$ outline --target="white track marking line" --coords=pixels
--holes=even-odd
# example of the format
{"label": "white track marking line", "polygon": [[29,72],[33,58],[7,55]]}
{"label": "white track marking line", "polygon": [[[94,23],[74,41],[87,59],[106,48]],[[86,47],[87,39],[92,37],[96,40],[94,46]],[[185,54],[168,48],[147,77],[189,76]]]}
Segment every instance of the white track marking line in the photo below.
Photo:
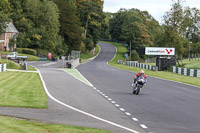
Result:
{"label": "white track marking line", "polygon": [[124,113],[129,116],[131,115],[131,114],[127,112]]}
{"label": "white track marking line", "polygon": [[76,69],[75,70],[79,73],[77,74],[81,74],[79,75],[86,80],[89,84],[89,86],[94,87],[82,74]]}
{"label": "white track marking line", "polygon": [[140,121],[136,118],[132,118],[132,120],[136,121]]}
{"label": "white track marking line", "polygon": [[116,102],[115,101],[111,101],[111,103],[115,104]]}
{"label": "white track marking line", "polygon": [[120,110],[124,112],[126,110],[124,108],[120,108]]}
{"label": "white track marking line", "polygon": [[134,130],[121,125],[115,123],[101,118],[96,116],[83,111],[73,107],[62,102],[58,100],[51,95],[48,90],[41,74],[39,70],[40,69],[37,69],[41,80],[45,91],[48,96],[53,100],[58,103],[66,107],[78,112],[91,117],[95,119],[99,120],[112,125],[123,129],[134,133],[139,133],[139,132]]}
{"label": "white track marking line", "polygon": [[145,129],[149,128],[145,125],[143,124],[142,124],[140,124],[141,127]]}
{"label": "white track marking line", "polygon": [[116,107],[119,107],[121,105],[115,104]]}

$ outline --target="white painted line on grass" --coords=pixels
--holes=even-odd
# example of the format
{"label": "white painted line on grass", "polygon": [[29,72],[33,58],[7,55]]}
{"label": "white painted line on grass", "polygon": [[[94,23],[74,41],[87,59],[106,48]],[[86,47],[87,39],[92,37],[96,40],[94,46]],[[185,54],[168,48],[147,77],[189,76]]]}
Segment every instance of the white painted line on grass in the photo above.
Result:
{"label": "white painted line on grass", "polygon": [[140,124],[141,127],[145,129],[149,128],[145,125],[143,124],[142,124]]}
{"label": "white painted line on grass", "polygon": [[60,104],[66,107],[78,112],[91,117],[95,119],[99,120],[112,125],[128,131],[135,133],[139,133],[139,132],[134,130],[118,124],[107,120],[101,118],[96,116],[83,111],[73,107],[62,102],[53,97],[49,92],[47,88],[43,78],[39,70],[39,69],[36,68],[38,72],[43,85],[44,89],[46,93],[51,99]]}

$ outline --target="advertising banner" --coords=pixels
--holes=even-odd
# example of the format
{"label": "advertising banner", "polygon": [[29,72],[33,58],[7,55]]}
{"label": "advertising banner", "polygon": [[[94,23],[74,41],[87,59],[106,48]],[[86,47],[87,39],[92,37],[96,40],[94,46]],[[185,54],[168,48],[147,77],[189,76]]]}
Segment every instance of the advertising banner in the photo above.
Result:
{"label": "advertising banner", "polygon": [[156,47],[145,47],[145,55],[175,55],[175,48],[170,48]]}

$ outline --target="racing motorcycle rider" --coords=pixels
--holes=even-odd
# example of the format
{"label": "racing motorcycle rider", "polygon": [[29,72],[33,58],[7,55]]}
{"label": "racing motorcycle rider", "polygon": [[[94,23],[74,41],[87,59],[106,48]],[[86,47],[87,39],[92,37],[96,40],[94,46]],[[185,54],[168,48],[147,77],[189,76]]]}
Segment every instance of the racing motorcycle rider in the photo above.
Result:
{"label": "racing motorcycle rider", "polygon": [[143,76],[145,78],[146,82],[145,83],[147,82],[147,77],[144,73],[144,70],[141,70],[139,74],[138,72],[134,78],[134,80],[132,84],[132,88],[135,84],[136,86],[136,81],[139,77]]}

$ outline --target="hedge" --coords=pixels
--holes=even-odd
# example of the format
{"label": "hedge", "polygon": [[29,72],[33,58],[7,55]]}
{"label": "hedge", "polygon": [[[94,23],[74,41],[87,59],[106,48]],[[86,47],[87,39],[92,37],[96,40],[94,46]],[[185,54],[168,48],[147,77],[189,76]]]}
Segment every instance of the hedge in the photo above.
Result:
{"label": "hedge", "polygon": [[36,55],[37,53],[37,51],[33,49],[25,48],[17,48],[15,49],[18,53],[22,53],[32,55]]}

